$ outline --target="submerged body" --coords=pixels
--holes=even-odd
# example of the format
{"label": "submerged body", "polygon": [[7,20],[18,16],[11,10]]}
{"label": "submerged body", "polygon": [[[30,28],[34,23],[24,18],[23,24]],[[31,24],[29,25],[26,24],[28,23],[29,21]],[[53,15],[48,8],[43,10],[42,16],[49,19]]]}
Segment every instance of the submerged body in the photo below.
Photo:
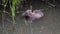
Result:
{"label": "submerged body", "polygon": [[32,10],[26,10],[23,14],[25,17],[25,22],[32,23],[35,19],[39,19],[44,16],[43,12],[39,10],[34,10],[32,13]]}

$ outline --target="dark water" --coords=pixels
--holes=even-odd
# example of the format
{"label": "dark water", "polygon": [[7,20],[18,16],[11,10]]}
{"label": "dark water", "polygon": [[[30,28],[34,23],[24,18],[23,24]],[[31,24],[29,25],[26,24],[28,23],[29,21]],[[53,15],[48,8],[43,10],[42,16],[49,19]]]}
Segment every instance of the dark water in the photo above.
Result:
{"label": "dark water", "polygon": [[[16,15],[15,19],[16,21],[14,22],[16,22],[14,34],[60,34],[60,5],[58,3],[56,7],[52,7],[48,5],[45,5],[41,4],[41,6],[38,2],[38,4],[33,4],[33,9],[38,9],[42,8],[45,9],[44,14],[45,12],[45,16],[42,18],[38,20],[36,20],[31,24],[26,25],[24,22],[24,19],[21,15],[20,13],[17,17]],[[6,16],[5,17],[5,23],[4,30],[4,34],[13,34],[12,29],[12,22],[10,21],[12,21],[11,18],[12,17]],[[2,34],[2,25],[0,20],[0,34]],[[1,18],[1,17],[0,16],[0,18]]]}

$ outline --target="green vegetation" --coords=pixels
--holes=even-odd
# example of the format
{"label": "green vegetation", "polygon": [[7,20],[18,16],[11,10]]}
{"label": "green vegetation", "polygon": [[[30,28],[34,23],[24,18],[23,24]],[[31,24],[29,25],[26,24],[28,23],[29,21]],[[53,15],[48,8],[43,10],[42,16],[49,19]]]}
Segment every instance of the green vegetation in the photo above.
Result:
{"label": "green vegetation", "polygon": [[5,11],[8,1],[10,1],[9,5],[10,5],[11,12],[12,18],[12,30],[14,33],[15,25],[15,15],[16,5],[22,1],[23,0],[11,0],[13,1],[7,0],[3,0],[4,5],[3,3],[4,9],[3,10],[2,17],[3,29],[3,33],[4,31],[4,18],[6,10]]}
{"label": "green vegetation", "polygon": [[12,4],[10,5],[12,16],[12,24],[13,28],[12,26],[14,32],[15,26],[15,21],[14,16],[15,18],[15,13],[16,7],[15,9],[16,5],[22,0],[12,0]]}

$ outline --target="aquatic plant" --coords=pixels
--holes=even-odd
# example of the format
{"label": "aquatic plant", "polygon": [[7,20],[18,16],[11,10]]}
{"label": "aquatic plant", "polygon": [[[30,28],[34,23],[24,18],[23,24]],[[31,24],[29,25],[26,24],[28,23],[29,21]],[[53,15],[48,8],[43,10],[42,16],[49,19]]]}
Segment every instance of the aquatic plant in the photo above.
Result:
{"label": "aquatic plant", "polygon": [[16,8],[15,8],[18,3],[20,3],[21,0],[12,0],[12,4],[10,5],[12,16],[12,27],[14,32],[15,26],[15,12]]}

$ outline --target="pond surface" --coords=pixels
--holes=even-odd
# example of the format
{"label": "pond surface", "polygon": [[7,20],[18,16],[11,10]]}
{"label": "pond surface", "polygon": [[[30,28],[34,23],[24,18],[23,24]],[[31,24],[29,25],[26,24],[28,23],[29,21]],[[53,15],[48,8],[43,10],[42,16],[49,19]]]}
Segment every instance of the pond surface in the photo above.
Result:
{"label": "pond surface", "polygon": [[[41,7],[45,9],[44,13],[45,13],[45,16],[42,18],[38,20],[36,20],[31,24],[26,25],[24,22],[24,18],[21,16],[21,14],[18,15],[18,16],[15,17],[15,19],[16,21],[15,22],[16,22],[16,25],[15,26],[14,34],[60,34],[60,5],[57,5],[57,7],[54,8],[47,5],[33,4],[33,9],[40,9]],[[4,34],[13,34],[13,32],[12,32],[12,27],[11,26],[12,26],[12,22],[11,22],[12,21],[11,18],[9,16],[5,16],[5,27],[4,27],[4,30],[5,31]],[[0,19],[0,34],[2,34],[2,24]],[[1,17],[0,18],[1,19]],[[1,15],[0,15],[1,16]]]}

